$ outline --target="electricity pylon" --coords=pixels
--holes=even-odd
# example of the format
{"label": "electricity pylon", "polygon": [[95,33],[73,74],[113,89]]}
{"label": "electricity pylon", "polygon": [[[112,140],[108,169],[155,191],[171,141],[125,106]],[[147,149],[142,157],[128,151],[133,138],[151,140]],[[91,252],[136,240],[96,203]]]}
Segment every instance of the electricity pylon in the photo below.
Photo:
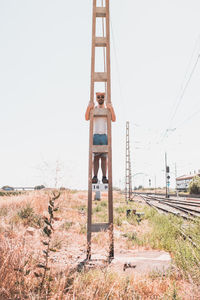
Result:
{"label": "electricity pylon", "polygon": [[125,199],[127,203],[132,200],[132,177],[131,166],[130,149],[130,136],[129,123],[127,120],[126,125],[126,150],[125,173]]}

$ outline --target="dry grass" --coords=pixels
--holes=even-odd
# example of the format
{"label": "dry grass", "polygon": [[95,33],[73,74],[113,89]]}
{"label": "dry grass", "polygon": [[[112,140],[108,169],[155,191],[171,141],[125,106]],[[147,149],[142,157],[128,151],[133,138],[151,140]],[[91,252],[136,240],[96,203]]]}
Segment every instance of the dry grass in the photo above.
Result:
{"label": "dry grass", "polygon": [[[77,262],[86,257],[86,212],[87,196],[86,192],[76,192],[64,191],[58,200],[59,210],[55,213],[54,230],[52,241],[52,247],[57,251],[51,253],[49,257],[49,269],[43,294],[39,296],[39,287],[41,279],[34,275],[38,270],[37,265],[42,260],[44,247],[42,243],[44,236],[42,231],[44,218],[48,216],[47,208],[51,191],[35,191],[18,196],[1,197],[0,204],[0,300],[15,299],[99,299],[188,299],[199,299],[199,285],[195,283],[192,278],[185,278],[176,267],[173,272],[164,276],[158,273],[146,274],[136,274],[118,273],[110,268],[104,267],[87,268],[81,271],[77,267]],[[133,245],[132,240],[122,235],[128,232],[136,232],[140,237],[151,233],[151,229],[147,219],[143,221],[142,226],[138,225],[136,221],[127,222],[125,212],[127,207],[120,203],[121,199],[121,194],[115,193],[115,247],[119,249],[135,249],[139,247],[143,249],[151,248],[151,244],[145,244],[141,246]],[[108,235],[103,233],[93,235],[93,251],[106,256],[108,252]],[[104,200],[94,205],[98,219],[102,221],[106,208],[106,195],[103,195]]]}

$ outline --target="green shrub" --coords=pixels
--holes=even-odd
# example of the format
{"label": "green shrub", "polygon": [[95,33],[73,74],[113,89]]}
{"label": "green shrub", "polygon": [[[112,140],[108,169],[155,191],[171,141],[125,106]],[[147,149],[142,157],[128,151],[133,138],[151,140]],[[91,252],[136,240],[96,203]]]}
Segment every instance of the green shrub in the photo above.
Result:
{"label": "green shrub", "polygon": [[189,193],[192,194],[200,194],[200,178],[199,176],[195,176],[192,180],[189,185]]}
{"label": "green shrub", "polygon": [[122,218],[119,216],[118,216],[114,218],[114,224],[118,226],[121,226],[122,224]]}
{"label": "green shrub", "polygon": [[116,213],[122,215],[120,214],[126,215],[126,213],[127,207],[125,206],[122,206],[115,208],[115,211]]}
{"label": "green shrub", "polygon": [[31,216],[35,213],[34,212],[33,208],[28,205],[27,206],[23,208],[18,212],[18,216],[22,219],[26,219],[30,217],[33,217]]}
{"label": "green shrub", "polygon": [[102,206],[100,205],[98,205],[93,208],[93,213],[97,212],[101,212],[102,210]]}
{"label": "green shrub", "polygon": [[69,230],[69,229],[73,224],[73,222],[70,222],[66,221],[62,226],[63,229],[67,231]]}
{"label": "green shrub", "polygon": [[127,232],[129,233],[125,233],[121,236],[127,237],[125,238],[128,238],[129,241],[134,241],[138,240],[137,235],[137,233],[135,232]]}
{"label": "green shrub", "polygon": [[86,205],[80,205],[82,206],[78,207],[78,211],[82,213],[84,212],[85,213],[87,209]]}
{"label": "green shrub", "polygon": [[36,227],[41,227],[43,225],[43,221],[42,216],[38,215],[34,213],[34,209],[28,204],[27,206],[23,208],[19,211],[18,210],[17,216],[22,220],[24,225],[27,226],[25,225]]}
{"label": "green shrub", "polygon": [[86,234],[87,230],[86,224],[80,224],[80,229],[79,234]]}
{"label": "green shrub", "polygon": [[14,191],[6,191],[8,192],[4,191],[0,191],[0,196],[4,197],[5,196],[17,196],[25,193],[26,192]]}
{"label": "green shrub", "polygon": [[100,206],[105,207],[109,206],[108,205],[107,201],[101,201],[100,204]]}

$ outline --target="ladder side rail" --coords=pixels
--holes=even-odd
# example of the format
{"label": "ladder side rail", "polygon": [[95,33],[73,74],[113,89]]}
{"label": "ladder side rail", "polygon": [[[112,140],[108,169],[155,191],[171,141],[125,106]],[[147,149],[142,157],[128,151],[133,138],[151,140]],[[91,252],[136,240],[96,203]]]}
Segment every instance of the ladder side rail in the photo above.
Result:
{"label": "ladder side rail", "polygon": [[[93,161],[92,163],[93,155],[92,151],[93,141],[93,111],[91,111],[90,114],[90,119],[89,140],[89,157],[88,184],[88,205],[87,226],[87,259],[91,259],[91,245],[92,215],[92,177]],[[96,27],[96,6],[97,0],[93,0],[93,12],[92,33],[92,40],[91,61],[91,82],[90,99],[90,103],[94,103],[94,84],[95,64],[95,47]]]}
{"label": "ladder side rail", "polygon": [[105,0],[106,2],[106,38],[107,42],[106,57],[106,64],[107,70],[106,68],[107,76],[107,86],[106,90],[107,96],[107,102],[110,103],[111,103],[111,76],[110,59],[110,9],[109,0]]}
{"label": "ladder side rail", "polygon": [[109,184],[108,185],[108,209],[109,223],[110,245],[109,258],[113,258],[114,256],[114,245],[113,226],[113,198],[112,179],[112,135],[111,131],[112,129],[111,118],[111,114],[109,111],[107,120],[108,128],[108,180]]}
{"label": "ladder side rail", "polygon": [[92,178],[93,160],[93,153],[92,149],[93,141],[93,111],[91,111],[90,114],[90,131],[89,136],[90,134],[89,141],[89,161],[88,188],[88,207],[87,226],[87,259],[90,259],[91,257],[91,244],[92,220]]}
{"label": "ladder side rail", "polygon": [[[108,138],[108,179],[109,183],[108,198],[109,204],[108,202],[109,212],[109,216],[110,232],[109,230],[110,238],[110,249],[109,258],[113,258],[114,256],[114,246],[113,225],[113,200],[112,179],[112,136],[111,129],[112,131],[111,118],[111,113],[109,112],[107,120],[108,122],[107,130]],[[107,82],[106,89],[107,99],[107,103],[111,103],[111,78],[110,57],[110,9],[109,0],[105,0],[106,4],[106,38],[107,42],[106,55],[106,62]]]}
{"label": "ladder side rail", "polygon": [[92,32],[92,48],[91,55],[92,53],[91,64],[91,83],[90,98],[90,102],[93,103],[94,103],[94,85],[95,67],[95,49],[96,31],[96,6],[97,0],[93,0],[93,15]]}
{"label": "ladder side rail", "polygon": [[129,132],[129,122],[128,124],[128,199],[130,202],[130,147]]}
{"label": "ladder side rail", "polygon": [[125,200],[127,204],[128,202],[128,174],[129,176],[128,171],[128,122],[126,122],[126,147],[125,162]]}

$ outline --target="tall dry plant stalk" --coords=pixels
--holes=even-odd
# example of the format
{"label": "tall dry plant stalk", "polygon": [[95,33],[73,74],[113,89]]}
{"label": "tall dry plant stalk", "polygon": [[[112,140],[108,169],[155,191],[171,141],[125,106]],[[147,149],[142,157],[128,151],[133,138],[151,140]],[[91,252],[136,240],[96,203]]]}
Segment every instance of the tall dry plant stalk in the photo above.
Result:
{"label": "tall dry plant stalk", "polygon": [[[55,191],[54,193],[53,191],[53,197],[49,199],[48,211],[49,217],[45,217],[44,221],[45,223],[43,230],[43,232],[46,236],[46,240],[42,242],[45,247],[43,251],[44,257],[44,261],[38,264],[37,267],[41,270],[43,270],[43,274],[42,272],[34,272],[34,274],[37,278],[41,278],[41,280],[39,284],[39,295],[41,296],[44,291],[45,285],[46,280],[48,276],[48,271],[50,271],[49,264],[49,258],[50,252],[54,252],[57,251],[53,248],[51,248],[52,234],[54,230],[53,225],[53,220],[55,220],[54,214],[58,209],[58,207],[55,207],[55,202],[60,196],[60,192],[56,195]],[[50,290],[48,285],[47,293],[49,294]]]}

